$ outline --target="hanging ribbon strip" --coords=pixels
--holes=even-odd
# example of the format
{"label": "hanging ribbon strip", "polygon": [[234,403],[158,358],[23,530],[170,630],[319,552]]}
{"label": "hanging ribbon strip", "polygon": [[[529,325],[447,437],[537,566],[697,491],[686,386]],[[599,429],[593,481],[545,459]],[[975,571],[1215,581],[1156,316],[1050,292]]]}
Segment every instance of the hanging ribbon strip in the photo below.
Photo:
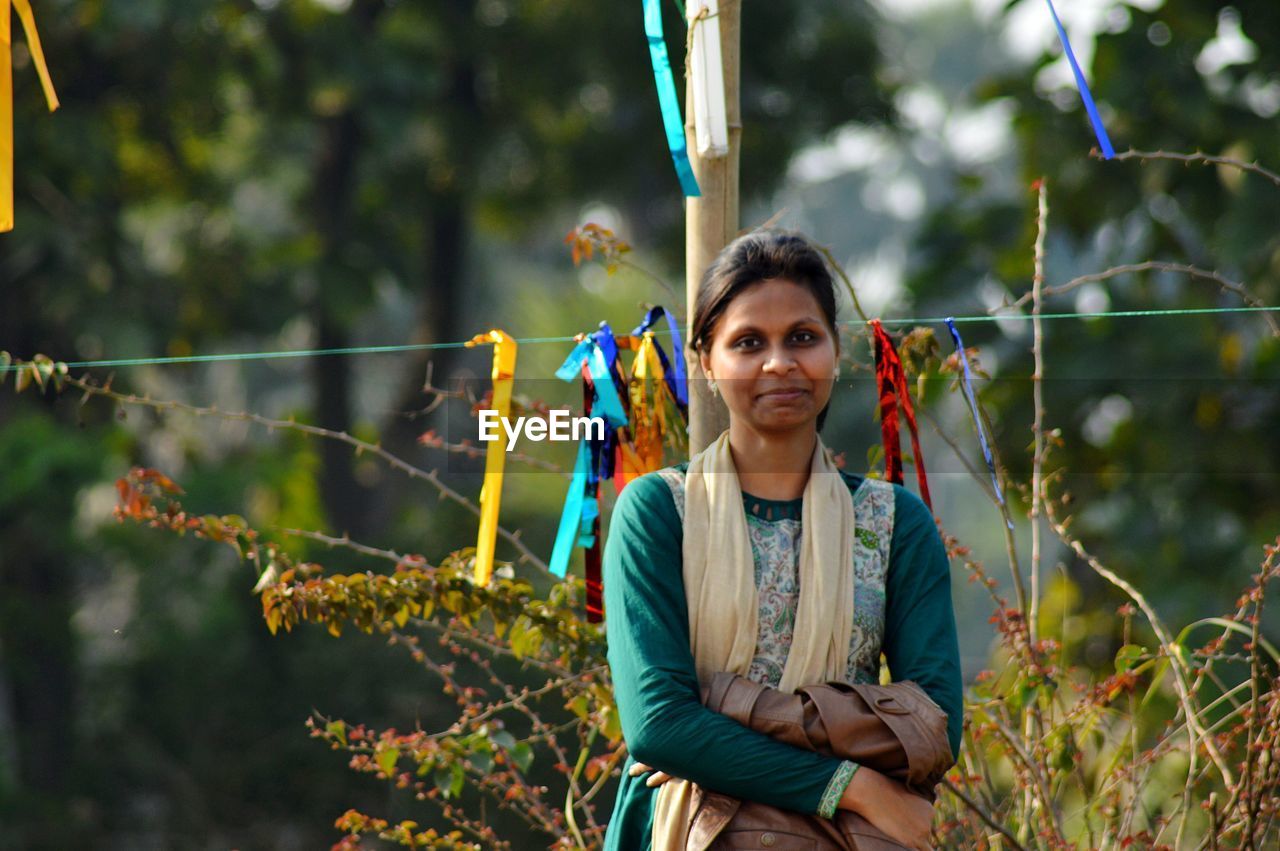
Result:
{"label": "hanging ribbon strip", "polygon": [[882,435],[886,458],[886,479],[896,484],[903,484],[903,464],[899,439],[898,408],[900,404],[908,424],[921,498],[928,507],[932,508],[923,458],[918,439],[917,425],[906,382],[905,372],[892,341],[883,328],[879,319],[870,321],[874,339],[875,369],[879,393]]}
{"label": "hanging ribbon strip", "polygon": [[726,156],[729,151],[726,103],[718,6],[717,0],[690,0],[687,6],[688,25],[692,30],[690,50],[690,77],[693,91],[695,136],[698,151],[701,156],[711,158]]}
{"label": "hanging ribbon strip", "polygon": [[556,376],[564,381],[584,380],[584,414],[605,421],[605,442],[585,438],[581,443],[565,502],[549,568],[555,576],[566,576],[569,558],[575,546],[593,547],[597,542],[592,517],[598,517],[598,500],[599,472],[606,458],[612,458],[611,447],[607,445],[610,434],[628,423],[628,416],[611,374],[611,369],[600,347],[598,332],[579,342],[562,365],[556,370]]}
{"label": "hanging ribbon strip", "polygon": [[[14,151],[13,126],[12,49],[12,32],[9,0],[0,0],[0,232],[11,231],[14,226]],[[59,102],[49,75],[29,0],[12,0],[12,7],[22,22],[32,60],[40,80],[50,113],[58,108]]]}
{"label": "hanging ribbon strip", "polygon": [[1055,26],[1070,66],[1087,113],[1092,125],[1104,158],[1109,160],[1115,156],[1115,152],[1107,132],[1097,109],[1088,85],[1070,44],[1067,34],[1058,16],[1052,0],[1046,0]]}
{"label": "hanging ribbon strip", "polygon": [[645,33],[648,41],[655,80],[663,122],[668,144],[683,194],[688,197],[700,196],[700,191],[690,161],[671,67],[665,42],[661,10],[661,0],[642,0],[643,4]]}
{"label": "hanging ribbon strip", "polygon": [[[474,583],[481,586],[487,586],[492,575],[497,529],[505,463],[505,442],[500,439],[488,442],[484,480],[480,497],[481,518],[476,548]],[[465,345],[470,347],[491,342],[495,346],[491,375],[493,387],[491,405],[502,421],[509,417],[511,397],[517,353],[517,342],[499,329],[494,329],[485,334],[479,334]]]}
{"label": "hanging ribbon strip", "polygon": [[[980,442],[984,458],[990,472],[994,492],[999,503],[1003,508],[1006,504],[999,482],[992,453],[977,403],[976,396],[972,386],[972,377],[966,351],[960,334],[952,317],[947,317],[944,321],[955,343],[957,354],[962,366],[961,386],[969,407]],[[1013,528],[1011,519],[1005,518],[1009,529]]]}
{"label": "hanging ribbon strip", "polygon": [[[666,356],[651,326],[666,315],[677,348],[681,342],[674,320],[662,307],[653,307],[631,335],[616,337],[607,323],[601,322],[598,330],[580,340],[555,374],[563,381],[583,380],[585,415],[605,420],[603,440],[591,435],[580,444],[549,565],[552,574],[564,578],[574,548],[583,547],[587,598],[588,621],[599,622],[603,617],[599,496],[600,483],[611,478],[619,494],[632,479],[662,467],[664,441],[678,447],[684,438],[687,413],[687,384],[681,359]],[[621,368],[620,352],[624,348],[635,352],[629,381]]]}
{"label": "hanging ribbon strip", "polygon": [[655,306],[650,308],[644,321],[631,332],[633,337],[639,337],[652,328],[660,315],[665,317],[672,339],[673,357],[669,358],[659,343],[655,345],[667,384],[682,412],[687,412],[688,398],[688,385],[682,338],[675,317],[661,306]]}
{"label": "hanging ribbon strip", "polygon": [[616,361],[617,347],[606,324],[602,323],[602,329],[580,341],[555,374],[563,380],[574,381],[580,374],[584,383],[584,414],[605,420],[604,441],[588,437],[581,441],[548,569],[559,578],[566,575],[570,555],[575,547],[583,547],[587,598],[586,603],[588,622],[597,623],[603,619],[603,608],[598,495],[602,469],[614,456],[610,440],[618,429],[627,426],[628,417],[615,383],[616,370],[601,345],[606,339]]}

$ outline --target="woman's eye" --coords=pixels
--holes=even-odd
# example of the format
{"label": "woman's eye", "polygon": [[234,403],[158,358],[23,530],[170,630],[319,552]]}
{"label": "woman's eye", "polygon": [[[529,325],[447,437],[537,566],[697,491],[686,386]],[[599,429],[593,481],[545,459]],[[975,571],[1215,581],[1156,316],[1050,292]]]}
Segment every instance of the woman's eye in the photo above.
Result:
{"label": "woman's eye", "polygon": [[755,337],[745,337],[738,340],[735,344],[735,348],[753,348],[758,341]]}
{"label": "woman's eye", "polygon": [[793,336],[800,342],[812,342],[816,339],[816,335],[809,331],[800,331]]}

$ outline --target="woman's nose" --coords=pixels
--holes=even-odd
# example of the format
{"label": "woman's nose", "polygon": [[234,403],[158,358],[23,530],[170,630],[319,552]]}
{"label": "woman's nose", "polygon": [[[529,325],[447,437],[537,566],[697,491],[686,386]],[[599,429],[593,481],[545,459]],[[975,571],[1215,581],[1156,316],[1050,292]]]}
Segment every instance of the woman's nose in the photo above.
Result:
{"label": "woman's nose", "polygon": [[764,371],[784,374],[797,367],[797,363],[794,357],[784,350],[771,352],[767,358],[763,366]]}

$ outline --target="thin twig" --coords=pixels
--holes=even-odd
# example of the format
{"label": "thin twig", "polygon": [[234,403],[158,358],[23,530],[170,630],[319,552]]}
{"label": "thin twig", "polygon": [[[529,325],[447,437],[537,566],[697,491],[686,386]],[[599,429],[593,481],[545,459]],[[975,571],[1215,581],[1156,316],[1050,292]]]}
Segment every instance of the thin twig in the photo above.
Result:
{"label": "thin twig", "polygon": [[[358,454],[367,453],[373,455],[412,478],[427,482],[437,489],[441,498],[450,500],[479,517],[480,509],[475,503],[447,485],[440,478],[437,470],[427,471],[415,466],[384,449],[381,445],[364,441],[345,432],[299,423],[294,420],[279,420],[248,412],[221,412],[214,406],[198,406],[172,401],[157,401],[144,396],[121,393],[93,384],[89,378],[80,379],[68,377],[66,383],[89,394],[109,398],[121,404],[139,405],[158,410],[178,410],[198,416],[212,416],[228,420],[250,422],[271,429],[289,430],[333,440],[350,445]],[[513,532],[499,525],[496,532],[514,546],[521,554],[517,562],[526,562],[543,571],[548,577],[552,576],[549,566],[522,542],[520,530]]]}
{"label": "thin twig", "polygon": [[350,550],[365,555],[387,560],[397,564],[410,560],[416,566],[430,569],[431,567],[421,555],[403,555],[393,550],[377,548],[353,541],[346,532],[340,537],[334,537],[317,531],[280,527],[274,527],[279,533],[312,540],[325,544],[331,548],[337,547]]}
{"label": "thin twig", "polygon": [[1015,851],[1027,851],[1005,827],[1000,824],[977,803],[970,798],[948,779],[944,778],[943,783],[944,787],[967,806],[992,829],[1000,833]]}
{"label": "thin twig", "polygon": [[[1143,151],[1131,149],[1124,152],[1117,153],[1110,159],[1114,161],[1135,160],[1145,161],[1156,160],[1168,160],[1191,164],[1216,165],[1230,167],[1262,177],[1280,188],[1280,175],[1262,166],[1256,161],[1250,162],[1228,157],[1206,154],[1198,151],[1190,154],[1164,151]],[[1091,153],[1095,158],[1103,159],[1102,154],[1095,149]]]}
{"label": "thin twig", "polygon": [[1197,738],[1201,740],[1218,769],[1225,785],[1230,788],[1235,785],[1234,775],[1214,742],[1205,732],[1195,709],[1184,664],[1170,635],[1158,615],[1144,596],[1134,586],[1112,571],[1085,549],[1080,541],[1074,538],[1056,518],[1052,500],[1046,500],[1044,505],[1050,525],[1061,540],[1066,544],[1099,575],[1126,593],[1143,612],[1170,660],[1170,667],[1174,674],[1174,682],[1188,722],[1190,767],[1189,775],[1194,773],[1198,751]]}
{"label": "thin twig", "polygon": [[[1149,271],[1169,272],[1215,283],[1223,290],[1234,294],[1247,304],[1254,307],[1268,307],[1265,302],[1250,292],[1243,284],[1230,280],[1220,273],[1192,265],[1162,261],[1146,261],[1138,263],[1118,265],[1100,272],[1079,276],[1062,284],[1042,287],[1041,296],[1061,295],[1088,283],[1100,282],[1125,275]],[[1028,292],[1011,302],[992,308],[988,313],[994,315],[1000,311],[1020,308],[1033,298],[1033,293]],[[1280,323],[1270,311],[1264,311],[1262,315],[1275,336],[1280,336]]]}
{"label": "thin twig", "polygon": [[1034,371],[1031,377],[1033,394],[1034,415],[1033,432],[1034,440],[1030,518],[1031,547],[1030,562],[1031,596],[1027,619],[1029,640],[1034,648],[1037,639],[1040,595],[1040,578],[1042,551],[1040,521],[1043,486],[1044,442],[1044,407],[1043,390],[1044,368],[1044,348],[1042,319],[1045,249],[1048,219],[1047,179],[1042,177],[1038,183],[1037,204],[1037,233],[1034,250],[1033,301],[1033,345]]}

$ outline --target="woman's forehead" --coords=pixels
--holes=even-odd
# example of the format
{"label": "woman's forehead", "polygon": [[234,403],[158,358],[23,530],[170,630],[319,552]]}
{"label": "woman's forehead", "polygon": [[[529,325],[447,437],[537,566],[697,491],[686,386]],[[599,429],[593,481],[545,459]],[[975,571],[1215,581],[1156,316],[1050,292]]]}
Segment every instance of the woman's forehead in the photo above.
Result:
{"label": "woman's forehead", "polygon": [[770,279],[750,286],[736,295],[726,307],[723,316],[724,326],[751,325],[761,327],[788,327],[802,321],[822,322],[822,310],[817,300],[806,286],[784,279]]}

